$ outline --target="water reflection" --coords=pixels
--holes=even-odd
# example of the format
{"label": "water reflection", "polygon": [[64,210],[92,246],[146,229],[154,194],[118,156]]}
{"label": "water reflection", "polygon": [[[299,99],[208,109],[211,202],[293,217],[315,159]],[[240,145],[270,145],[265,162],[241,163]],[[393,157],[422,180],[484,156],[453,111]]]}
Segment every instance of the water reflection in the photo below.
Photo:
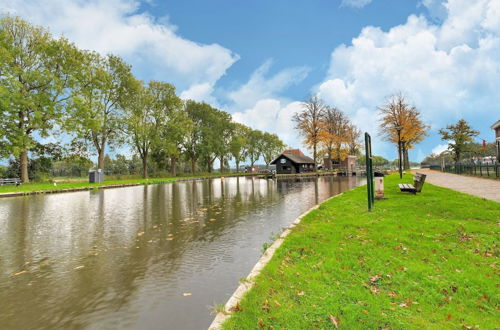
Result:
{"label": "water reflection", "polygon": [[246,276],[261,254],[261,246],[273,234],[278,233],[300,214],[318,202],[355,186],[358,179],[351,177],[272,181],[255,178],[230,178],[84,192],[0,199],[0,322],[3,328],[151,328],[194,329],[207,328],[212,318],[207,306],[224,302],[237,286],[240,278]]}

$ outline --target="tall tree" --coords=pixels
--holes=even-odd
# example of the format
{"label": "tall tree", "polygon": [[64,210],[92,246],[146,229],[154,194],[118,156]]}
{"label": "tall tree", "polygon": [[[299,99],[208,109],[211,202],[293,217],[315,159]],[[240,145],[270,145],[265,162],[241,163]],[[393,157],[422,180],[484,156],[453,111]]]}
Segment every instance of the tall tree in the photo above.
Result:
{"label": "tall tree", "polygon": [[190,122],[182,106],[182,100],[176,95],[174,86],[170,83],[155,81],[149,82],[148,90],[152,97],[152,109],[151,114],[154,127],[151,132],[153,134],[152,147],[157,154],[161,153],[170,159],[170,170],[172,175],[176,175],[177,160],[179,159],[181,151],[181,144],[188,133],[190,126]]}
{"label": "tall tree", "polygon": [[325,106],[322,100],[316,95],[310,97],[308,101],[303,102],[303,111],[294,115],[293,120],[296,124],[296,128],[304,138],[304,143],[308,148],[312,148],[313,152],[314,168],[316,171],[317,157],[317,150],[318,146],[321,141],[321,121],[325,112]]}
{"label": "tall tree", "polygon": [[223,111],[217,110],[213,112],[214,118],[213,124],[211,125],[212,133],[214,134],[214,138],[212,140],[214,144],[213,147],[215,156],[219,159],[220,165],[220,170],[222,174],[225,169],[225,165],[226,161],[230,160],[231,156],[231,143],[232,137],[234,133],[234,123],[230,122],[232,121],[231,115]]}
{"label": "tall tree", "polygon": [[262,148],[263,132],[259,130],[251,130],[247,138],[247,156],[249,159],[252,167],[254,166],[255,162],[259,159],[262,154]]}
{"label": "tall tree", "polygon": [[234,131],[231,138],[230,146],[230,150],[231,154],[235,161],[236,168],[236,172],[239,172],[240,162],[244,161],[247,157],[248,139],[251,129],[246,126],[239,123],[235,123],[233,127]]}
{"label": "tall tree", "polygon": [[266,168],[268,168],[270,163],[282,152],[285,147],[285,145],[279,138],[276,134],[272,134],[265,132],[262,137],[262,156],[266,164]]}
{"label": "tall tree", "polygon": [[379,107],[380,119],[380,134],[388,141],[395,143],[399,147],[400,144],[403,158],[402,161],[405,169],[409,169],[408,150],[412,148],[416,144],[423,140],[426,135],[429,128],[421,119],[420,113],[415,106],[409,104],[402,93],[398,92],[388,98],[383,106]]}
{"label": "tall tree", "polygon": [[44,29],[33,25],[17,17],[4,16],[0,18],[0,101],[0,106],[2,113],[0,120],[0,127],[2,131],[0,142],[5,152],[19,159],[19,171],[22,182],[29,182],[28,167],[28,156],[30,149],[36,145],[35,135],[46,137],[62,114],[65,103],[71,95],[69,90],[71,86],[74,68],[80,59],[80,55],[77,49],[65,39],[54,40],[50,34]]}
{"label": "tall tree", "polygon": [[[211,136],[211,132],[209,127],[210,116],[213,110],[211,106],[205,103],[201,103],[190,100],[188,100],[185,105],[185,110],[192,124],[192,128],[183,143],[184,150],[191,164],[191,172],[195,174],[197,163],[201,158],[212,159],[212,148],[210,140]],[[211,166],[210,161],[208,166]]]}
{"label": "tall tree", "polygon": [[449,141],[448,148],[453,154],[453,160],[456,162],[460,162],[462,153],[467,149],[468,144],[472,142],[475,136],[479,135],[478,131],[472,129],[472,128],[464,119],[460,119],[455,125],[449,125],[444,129],[440,129],[438,133],[442,136],[442,140]]}
{"label": "tall tree", "polygon": [[360,141],[361,133],[361,132],[355,125],[351,123],[348,128],[347,130],[347,134],[349,153],[351,155],[357,155],[359,154],[362,147],[362,145]]}
{"label": "tall tree", "polygon": [[152,144],[158,139],[158,133],[161,122],[157,121],[154,115],[153,98],[149,89],[143,86],[142,82],[138,81],[132,82],[127,90],[127,96],[122,101],[122,106],[126,112],[126,117],[125,124],[128,135],[134,148],[139,155],[142,161],[143,175],[144,179],[148,177],[148,166],[147,161]]}
{"label": "tall tree", "polygon": [[324,113],[320,121],[320,142],[324,147],[329,160],[335,159],[340,160],[344,159],[348,151],[343,145],[349,143],[348,131],[350,123],[349,119],[345,115],[342,111],[334,107],[325,106]]}
{"label": "tall tree", "polygon": [[128,95],[133,95],[126,91],[134,81],[131,72],[131,68],[120,58],[112,55],[102,56],[95,52],[86,52],[78,77],[78,82],[71,108],[71,112],[67,119],[66,127],[71,131],[76,133],[77,138],[90,141],[98,155],[98,169],[104,169],[106,146],[113,147],[121,145],[124,139],[125,113],[122,105],[128,102],[123,99]]}

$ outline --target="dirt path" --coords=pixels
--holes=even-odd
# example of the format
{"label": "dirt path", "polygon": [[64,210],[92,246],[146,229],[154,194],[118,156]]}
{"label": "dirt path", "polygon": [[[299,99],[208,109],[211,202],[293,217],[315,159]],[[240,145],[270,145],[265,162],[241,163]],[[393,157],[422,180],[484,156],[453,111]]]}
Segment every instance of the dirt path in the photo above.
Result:
{"label": "dirt path", "polygon": [[424,169],[421,169],[412,171],[413,173],[417,172],[422,173],[427,175],[426,182],[439,186],[451,189],[468,194],[473,195],[498,202],[500,202],[500,181],[496,180],[472,177],[461,175],[459,175]]}

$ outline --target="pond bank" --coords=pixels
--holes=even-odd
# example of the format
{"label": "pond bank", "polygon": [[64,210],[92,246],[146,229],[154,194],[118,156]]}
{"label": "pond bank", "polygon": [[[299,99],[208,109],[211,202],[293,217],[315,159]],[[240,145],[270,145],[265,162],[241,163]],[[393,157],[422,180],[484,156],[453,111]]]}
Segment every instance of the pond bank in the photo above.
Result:
{"label": "pond bank", "polygon": [[[74,182],[67,182],[31,184],[17,186],[9,185],[0,186],[0,198],[24,196],[30,195],[59,193],[85,191],[101,189],[105,189],[138,186],[143,185],[158,184],[199,180],[213,179],[235,177],[258,177],[262,175],[258,173],[251,173],[231,174],[221,174],[210,176],[202,175],[204,176],[160,178],[120,180],[107,181],[102,183]],[[306,178],[328,176],[337,176],[336,172],[326,172],[324,173],[281,174],[276,176],[277,179],[302,178]]]}
{"label": "pond bank", "polygon": [[[500,204],[428,184],[416,196],[399,192],[397,185],[400,181],[396,175],[385,177],[386,200],[376,202],[373,212],[366,212],[366,187],[359,187],[321,204],[319,208],[306,215],[287,237],[255,280],[255,285],[230,312],[231,316],[223,325],[223,329],[234,329],[264,327],[299,329],[316,327],[375,328],[454,328],[467,327],[494,328],[497,323],[497,307],[499,303],[495,278],[498,267],[498,248],[495,242],[499,237]],[[408,174],[403,181],[410,183],[412,179]]]}

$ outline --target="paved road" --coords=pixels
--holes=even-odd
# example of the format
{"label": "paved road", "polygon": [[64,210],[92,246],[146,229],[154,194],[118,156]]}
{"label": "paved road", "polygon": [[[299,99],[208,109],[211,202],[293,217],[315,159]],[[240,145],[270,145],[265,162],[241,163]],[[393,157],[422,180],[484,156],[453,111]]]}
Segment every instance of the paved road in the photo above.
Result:
{"label": "paved road", "polygon": [[500,202],[500,180],[495,180],[465,176],[424,169],[419,169],[412,172],[419,172],[427,175],[426,182],[439,186],[480,197],[498,202]]}

